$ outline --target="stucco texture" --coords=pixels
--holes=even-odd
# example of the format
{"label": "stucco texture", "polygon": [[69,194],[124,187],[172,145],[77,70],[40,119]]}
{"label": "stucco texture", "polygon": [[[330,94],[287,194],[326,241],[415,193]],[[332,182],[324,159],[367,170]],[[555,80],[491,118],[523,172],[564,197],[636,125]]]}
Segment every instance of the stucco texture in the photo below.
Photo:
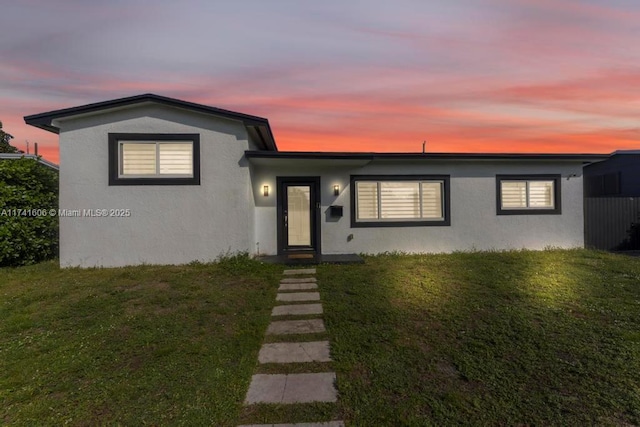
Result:
{"label": "stucco texture", "polygon": [[[253,252],[254,240],[254,213],[248,165],[243,156],[244,150],[256,148],[249,142],[245,127],[239,122],[157,105],[141,105],[60,122],[60,209],[130,209],[131,217],[60,217],[60,266],[119,266],[141,264],[181,264],[193,261],[211,261],[228,252],[246,251]],[[150,185],[128,186],[108,186],[108,133],[196,133],[200,135],[201,185],[161,186]]]}
{"label": "stucco texture", "polygon": [[[547,247],[571,248],[584,246],[582,165],[576,162],[544,161],[444,161],[433,160],[417,162],[375,161],[363,166],[340,165],[340,161],[327,161],[325,167],[298,160],[296,167],[259,165],[253,167],[253,184],[256,190],[267,184],[274,188],[276,176],[321,176],[321,228],[322,252],[326,254],[355,253],[379,253],[387,251],[400,251],[412,253],[446,252],[470,250],[543,249]],[[451,226],[378,227],[351,228],[350,175],[413,175],[450,175]],[[558,215],[496,215],[496,176],[500,174],[561,174],[562,214]],[[277,249],[275,193],[267,198],[256,196],[256,242],[263,253],[276,253]],[[331,218],[327,213],[330,205],[343,205],[345,215],[340,219]],[[340,196],[334,196],[332,187],[336,184],[340,185]]]}

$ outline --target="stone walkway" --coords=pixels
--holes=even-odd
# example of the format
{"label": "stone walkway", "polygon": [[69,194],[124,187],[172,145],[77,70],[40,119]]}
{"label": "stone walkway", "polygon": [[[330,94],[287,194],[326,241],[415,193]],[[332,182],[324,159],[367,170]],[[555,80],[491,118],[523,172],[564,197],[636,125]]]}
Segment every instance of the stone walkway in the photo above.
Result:
{"label": "stone walkway", "polygon": [[[283,271],[285,278],[281,279],[276,301],[285,304],[275,306],[272,312],[272,317],[287,316],[308,316],[304,319],[294,320],[272,320],[267,330],[267,335],[312,334],[325,332],[324,322],[320,316],[323,312],[315,276],[316,268],[287,270]],[[254,374],[245,401],[245,405],[270,403],[275,404],[287,404],[337,401],[337,391],[335,387],[336,376],[334,372],[322,372],[318,373],[272,374]],[[272,342],[263,344],[258,357],[260,364],[275,363],[306,363],[331,362],[329,341],[303,341],[299,342]],[[240,427],[344,427],[342,420],[310,423],[245,425]],[[318,315],[318,318],[308,318],[309,315]]]}

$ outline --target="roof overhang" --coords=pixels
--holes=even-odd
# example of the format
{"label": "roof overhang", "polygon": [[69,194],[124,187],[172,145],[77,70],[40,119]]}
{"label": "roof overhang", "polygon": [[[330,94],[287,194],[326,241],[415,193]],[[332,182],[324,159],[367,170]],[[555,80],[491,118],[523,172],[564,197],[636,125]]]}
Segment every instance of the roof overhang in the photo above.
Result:
{"label": "roof overhang", "polygon": [[640,150],[617,150],[612,153],[612,157],[614,155],[640,155]]}
{"label": "roof overhang", "polygon": [[54,170],[59,171],[59,165],[49,161],[39,156],[33,154],[17,153],[0,153],[0,160],[16,160],[22,158],[26,158],[33,159],[50,168]]}
{"label": "roof overhang", "polygon": [[152,94],[144,94],[135,96],[79,106],[26,116],[24,117],[25,123],[58,134],[60,129],[57,125],[58,121],[75,117],[103,112],[116,109],[125,108],[140,104],[153,103],[224,118],[241,121],[247,129],[248,133],[263,145],[265,150],[278,150],[268,120],[264,118],[231,111]]}
{"label": "roof overhang", "polygon": [[416,161],[420,162],[429,161],[516,161],[555,162],[573,162],[583,164],[602,161],[610,157],[610,154],[531,154],[509,153],[377,153],[355,152],[317,152],[245,151],[245,155],[249,162],[256,165],[266,165],[291,164],[293,160],[302,161],[306,164],[310,161],[320,164],[340,166],[364,165],[373,161]]}

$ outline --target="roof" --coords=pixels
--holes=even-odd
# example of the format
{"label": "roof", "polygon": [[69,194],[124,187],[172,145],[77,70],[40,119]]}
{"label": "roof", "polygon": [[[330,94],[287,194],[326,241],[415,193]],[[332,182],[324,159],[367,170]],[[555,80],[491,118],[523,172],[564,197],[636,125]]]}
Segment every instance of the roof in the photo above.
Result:
{"label": "roof", "polygon": [[137,104],[150,102],[201,113],[243,122],[249,133],[259,141],[260,141],[266,150],[278,150],[268,120],[264,118],[231,111],[153,94],[143,94],[134,96],[57,110],[31,115],[24,117],[25,123],[55,133],[59,133],[59,128],[53,124],[55,120],[117,108],[125,107]]}
{"label": "roof", "polygon": [[59,170],[59,165],[46,160],[40,156],[37,156],[33,154],[15,153],[0,153],[0,160],[13,160],[17,159],[24,158],[34,159],[46,166],[57,171]]}
{"label": "roof", "polygon": [[640,150],[617,150],[612,153],[612,157],[614,155],[638,155],[640,154]]}
{"label": "roof", "polygon": [[502,153],[438,153],[434,152],[422,153],[382,153],[360,152],[293,152],[271,151],[245,151],[245,156],[249,159],[294,159],[359,160],[363,161],[384,160],[513,160],[560,161],[581,162],[585,163],[601,161],[609,158],[610,154],[556,154]]}

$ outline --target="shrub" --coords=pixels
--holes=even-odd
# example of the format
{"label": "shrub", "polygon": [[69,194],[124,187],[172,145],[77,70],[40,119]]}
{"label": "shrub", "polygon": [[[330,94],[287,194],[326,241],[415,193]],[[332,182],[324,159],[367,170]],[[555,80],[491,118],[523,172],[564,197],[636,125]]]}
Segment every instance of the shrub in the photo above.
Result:
{"label": "shrub", "polygon": [[57,256],[58,248],[58,217],[49,213],[53,208],[57,214],[58,204],[58,174],[34,159],[23,158],[15,160],[0,160],[0,267],[24,265],[40,262]]}

